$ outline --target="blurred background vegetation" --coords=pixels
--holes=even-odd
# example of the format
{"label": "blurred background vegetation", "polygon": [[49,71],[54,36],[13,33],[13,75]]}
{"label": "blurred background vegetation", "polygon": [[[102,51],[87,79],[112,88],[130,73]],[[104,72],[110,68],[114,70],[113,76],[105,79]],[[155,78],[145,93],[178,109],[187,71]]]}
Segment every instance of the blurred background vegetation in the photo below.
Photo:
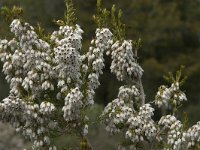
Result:
{"label": "blurred background vegetation", "polygon": [[[185,75],[189,76],[183,87],[187,95],[188,100],[181,109],[179,117],[181,119],[184,112],[188,113],[190,126],[200,120],[200,46],[200,0],[124,0],[104,0],[104,7],[111,8],[112,4],[116,4],[117,8],[121,8],[123,11],[123,20],[126,25],[126,33],[128,38],[134,40],[141,38],[143,42],[142,47],[139,52],[140,59],[140,63],[144,70],[143,82],[146,94],[147,101],[153,101],[158,87],[162,84],[167,84],[162,77],[170,71],[173,72],[178,69],[181,65],[185,65]],[[51,21],[54,19],[62,19],[65,8],[64,0],[0,0],[0,7],[5,6],[11,7],[15,5],[23,8],[25,20],[35,26],[39,23],[42,27],[46,28],[46,32],[51,32],[59,28]],[[94,120],[100,113],[105,105],[116,97],[119,87],[122,83],[117,82],[116,77],[109,72],[110,59],[106,57],[106,66],[104,70],[104,74],[100,77],[101,85],[97,91],[95,100],[97,103],[94,108],[91,109],[93,115],[91,116]],[[87,51],[90,41],[94,36],[96,26],[93,20],[93,15],[96,11],[96,0],[74,0],[75,6],[77,13],[78,23],[85,32],[83,35],[84,40],[83,51]],[[91,142],[97,150],[116,149],[117,141],[120,137],[110,138],[100,125],[92,124],[90,135]],[[9,30],[9,24],[4,21],[2,17],[0,17],[0,39],[13,37]],[[8,95],[8,86],[4,78],[4,76],[1,72],[0,77],[0,98],[1,100]],[[60,144],[66,144],[68,140],[70,144],[75,145],[77,140],[73,137],[68,137],[64,136],[56,141]],[[4,142],[0,141],[0,150],[9,150],[12,148],[1,148]],[[159,111],[156,112],[156,118],[160,115]],[[2,71],[2,64],[0,64],[0,68]],[[1,129],[0,134],[3,134]]]}

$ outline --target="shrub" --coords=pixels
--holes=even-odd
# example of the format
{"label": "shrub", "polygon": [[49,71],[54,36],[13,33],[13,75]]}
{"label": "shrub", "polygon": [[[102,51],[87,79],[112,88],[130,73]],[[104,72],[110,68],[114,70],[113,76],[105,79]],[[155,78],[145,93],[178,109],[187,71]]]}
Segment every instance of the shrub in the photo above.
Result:
{"label": "shrub", "polygon": [[[106,130],[114,135],[120,132],[124,134],[124,138],[119,145],[119,149],[158,149],[175,150],[180,149],[199,148],[200,136],[200,122],[190,128],[186,126],[188,121],[181,122],[176,117],[176,113],[182,102],[187,100],[185,93],[180,89],[185,79],[181,75],[181,69],[177,71],[175,77],[171,74],[166,78],[171,84],[169,87],[165,85],[160,86],[154,100],[148,103],[145,102],[145,94],[143,89],[142,80],[143,70],[138,62],[138,50],[141,45],[141,40],[134,41],[126,39],[125,32],[125,25],[121,22],[122,13],[121,9],[117,14],[114,4],[111,11],[102,8],[100,0],[97,1],[97,14],[94,18],[97,25],[96,34],[95,38],[91,42],[91,46],[86,54],[81,54],[82,42],[82,36],[83,30],[76,23],[75,11],[72,1],[68,0],[66,3],[66,13],[64,19],[55,22],[60,28],[51,34],[45,35],[43,29],[39,26],[35,28],[21,18],[22,9],[15,7],[13,9],[3,8],[2,13],[7,20],[11,20],[10,31],[14,34],[14,38],[10,40],[5,39],[0,41],[0,57],[3,64],[3,71],[10,86],[10,91],[9,96],[0,103],[0,116],[1,120],[8,122],[19,132],[27,138],[31,140],[33,144],[32,149],[43,149],[56,150],[57,148],[54,142],[55,138],[64,134],[74,134],[80,138],[80,149],[85,150],[94,149],[87,138],[89,119],[85,113],[94,103],[95,90],[100,85],[99,78],[104,67],[104,53],[111,56],[112,62],[110,68],[111,72],[116,75],[118,81],[124,81],[125,85],[120,87],[117,98],[107,105],[99,118],[106,126]],[[159,121],[153,120],[154,111],[153,104],[170,111],[170,113],[161,117]]]}

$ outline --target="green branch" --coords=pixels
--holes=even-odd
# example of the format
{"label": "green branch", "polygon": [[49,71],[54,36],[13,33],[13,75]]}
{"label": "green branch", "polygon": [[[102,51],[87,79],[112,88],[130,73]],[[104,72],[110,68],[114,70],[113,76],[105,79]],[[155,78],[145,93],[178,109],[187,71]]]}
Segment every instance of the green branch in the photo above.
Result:
{"label": "green branch", "polygon": [[122,17],[123,13],[121,9],[119,10],[117,14],[116,13],[116,7],[117,6],[113,5],[111,11],[111,27],[112,27],[115,40],[124,40],[125,38],[125,25],[126,24],[122,23]]}
{"label": "green branch", "polygon": [[102,2],[101,0],[97,0],[97,13],[98,14],[94,15],[94,20],[98,27],[101,28],[108,27],[109,23],[110,10],[109,12],[106,8],[102,8]]}
{"label": "green branch", "polygon": [[1,8],[0,13],[5,19],[7,21],[12,21],[14,19],[18,19],[22,16],[23,12],[23,9],[19,7],[13,6],[11,9],[5,6]]}
{"label": "green branch", "polygon": [[70,26],[74,26],[75,25],[77,20],[75,12],[74,3],[73,5],[73,0],[65,0],[66,8],[65,17],[64,15],[65,23]]}

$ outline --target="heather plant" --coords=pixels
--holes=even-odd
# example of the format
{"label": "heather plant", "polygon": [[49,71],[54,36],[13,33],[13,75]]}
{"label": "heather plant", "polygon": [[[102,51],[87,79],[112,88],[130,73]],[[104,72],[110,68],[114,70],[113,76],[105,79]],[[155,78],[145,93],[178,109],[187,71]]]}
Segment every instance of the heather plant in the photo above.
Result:
{"label": "heather plant", "polygon": [[[4,7],[0,12],[5,16],[6,20],[11,21],[10,30],[14,34],[14,38],[9,40],[7,39],[0,40],[0,57],[3,64],[3,71],[10,86],[9,96],[0,103],[0,117],[2,121],[10,123],[17,131],[32,142],[32,149],[36,150],[43,149],[54,150],[58,149],[54,139],[64,134],[75,135],[80,139],[80,145],[75,149],[88,150],[95,149],[89,141],[87,137],[90,120],[87,115],[88,108],[93,107],[95,91],[100,84],[99,78],[103,71],[105,59],[104,54],[110,55],[112,60],[110,68],[111,72],[115,75],[119,82],[123,81],[124,85],[120,87],[117,97],[106,106],[98,120],[106,125],[106,130],[113,135],[120,133],[124,134],[124,138],[118,146],[118,149],[147,149],[182,150],[199,148],[200,140],[200,124],[199,122],[191,127],[186,126],[187,121],[180,122],[177,117],[177,113],[178,109],[187,98],[181,87],[185,80],[182,76],[182,68],[176,72],[175,76],[171,73],[165,78],[169,81],[170,86],[164,85],[160,86],[154,100],[147,103],[142,83],[142,76],[144,72],[139,63],[138,51],[141,46],[141,40],[132,41],[126,38],[125,30],[125,26],[122,21],[122,10],[117,11],[115,5],[109,10],[102,8],[101,1],[97,0],[97,13],[94,17],[97,28],[87,52],[83,54],[82,47],[82,37],[83,31],[76,21],[75,11],[72,0],[66,0],[66,12],[63,20],[53,21],[60,27],[51,34],[45,34],[43,29],[39,26],[33,27],[22,18],[22,9],[15,7],[11,9]],[[153,117],[154,111],[153,106],[167,110],[168,114],[164,115],[156,122]],[[64,147],[61,149],[68,149],[68,147]]]}

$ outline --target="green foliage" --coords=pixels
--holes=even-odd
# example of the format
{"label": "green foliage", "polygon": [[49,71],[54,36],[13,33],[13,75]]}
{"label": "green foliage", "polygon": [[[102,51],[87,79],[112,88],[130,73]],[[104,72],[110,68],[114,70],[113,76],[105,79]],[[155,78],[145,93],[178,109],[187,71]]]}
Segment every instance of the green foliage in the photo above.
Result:
{"label": "green foliage", "polygon": [[116,10],[116,6],[114,5],[112,6],[111,11],[107,10],[106,8],[102,8],[102,0],[97,0],[97,13],[98,14],[94,15],[94,20],[96,24],[99,28],[108,27],[110,26],[114,36],[115,41],[116,40],[121,40],[121,41],[125,39],[125,24],[122,23],[122,13],[123,15],[121,8],[117,13]]}
{"label": "green foliage", "polygon": [[89,144],[88,145],[87,139],[83,138],[80,143],[80,150],[92,150],[92,149]]}
{"label": "green foliage", "polygon": [[66,25],[71,26],[75,26],[76,24],[77,19],[76,16],[75,11],[76,11],[74,7],[73,0],[65,0],[66,12],[65,10],[64,19],[62,20],[55,20],[54,18],[53,22],[57,25],[60,26],[64,26]]}
{"label": "green foliage", "polygon": [[122,18],[121,20],[122,16],[122,13],[123,15],[121,8],[118,12],[116,16],[116,7],[117,6],[113,5],[111,11],[111,26],[113,30],[113,34],[114,34],[116,40],[124,40],[125,38],[125,24],[122,23]]}
{"label": "green foliage", "polygon": [[189,120],[188,115],[185,111],[183,114],[183,130],[187,130],[189,127]]}
{"label": "green foliage", "polygon": [[137,61],[138,57],[138,51],[142,46],[142,41],[140,37],[138,40],[134,40],[133,43],[134,52],[136,61]]}
{"label": "green foliage", "polygon": [[73,2],[73,0],[67,0],[65,1],[66,9],[66,10],[64,18],[66,24],[70,26],[74,26],[76,23],[77,19],[75,14],[75,10]]}
{"label": "green foliage", "polygon": [[23,13],[23,9],[19,7],[13,6],[10,10],[8,7],[4,6],[5,7],[2,7],[0,11],[2,16],[5,16],[3,17],[7,20],[5,21],[12,21],[13,19],[17,19],[21,17]]}
{"label": "green foliage", "polygon": [[46,41],[50,43],[49,40],[50,42],[50,34],[46,34],[45,31],[45,29],[41,27],[42,26],[38,23],[36,27],[35,26],[35,31],[40,39],[44,39],[42,40]]}
{"label": "green foliage", "polygon": [[132,145],[132,141],[128,140],[129,139],[124,139],[121,143],[121,145],[127,147],[127,146],[131,146]]}
{"label": "green foliage", "polygon": [[142,39],[140,38],[137,40],[133,41],[133,47],[138,51],[142,46]]}
{"label": "green foliage", "polygon": [[200,144],[197,144],[196,147],[192,148],[195,150],[200,150]]}
{"label": "green foliage", "polygon": [[93,16],[94,18],[94,20],[96,24],[99,28],[108,27],[109,23],[110,10],[109,12],[106,8],[102,8],[102,2],[101,0],[97,0],[97,14]]}
{"label": "green foliage", "polygon": [[187,78],[187,76],[182,77],[182,71],[184,68],[184,66],[181,66],[179,70],[175,72],[177,73],[174,75],[170,72],[169,72],[167,76],[164,76],[165,80],[166,80],[170,83],[175,83],[176,82],[180,83],[181,86],[185,81]]}

